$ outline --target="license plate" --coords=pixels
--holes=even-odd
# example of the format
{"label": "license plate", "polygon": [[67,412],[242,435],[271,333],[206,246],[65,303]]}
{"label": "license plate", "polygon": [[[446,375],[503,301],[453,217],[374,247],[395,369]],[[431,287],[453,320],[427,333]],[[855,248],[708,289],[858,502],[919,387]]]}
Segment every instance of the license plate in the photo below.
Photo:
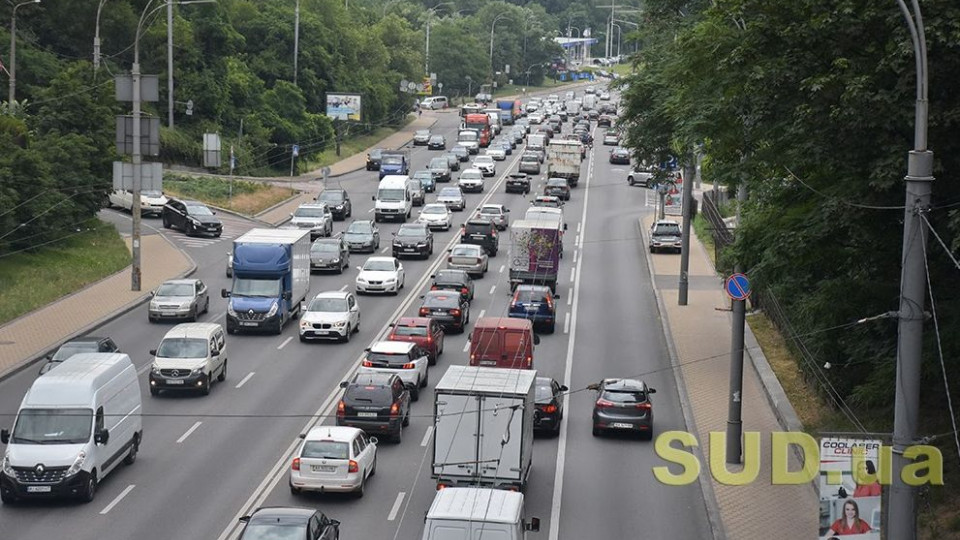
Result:
{"label": "license plate", "polygon": [[535,312],[539,311],[539,306],[526,306],[526,311],[531,312]]}
{"label": "license plate", "polygon": [[441,310],[435,310],[433,313],[436,315],[447,315],[447,313],[445,311]]}
{"label": "license plate", "polygon": [[51,486],[27,486],[27,492],[32,493],[44,493],[51,492],[52,489]]}
{"label": "license plate", "polygon": [[336,472],[336,466],[323,465],[311,465],[311,470],[314,472]]}
{"label": "license plate", "polygon": [[184,381],[183,380],[175,379],[165,381],[170,385],[183,385]]}
{"label": "license plate", "polygon": [[358,412],[357,415],[359,417],[376,417],[378,413],[374,412]]}
{"label": "license plate", "polygon": [[483,236],[485,235],[475,234],[470,236],[474,239],[479,239],[481,240],[485,237]]}
{"label": "license plate", "polygon": [[253,327],[258,326],[258,323],[254,322],[240,322],[239,324],[242,326]]}
{"label": "license plate", "polygon": [[406,248],[402,251],[407,252],[414,252],[417,250],[413,248]]}
{"label": "license plate", "polygon": [[634,425],[627,423],[612,423],[608,425],[612,428],[617,428],[632,429]]}

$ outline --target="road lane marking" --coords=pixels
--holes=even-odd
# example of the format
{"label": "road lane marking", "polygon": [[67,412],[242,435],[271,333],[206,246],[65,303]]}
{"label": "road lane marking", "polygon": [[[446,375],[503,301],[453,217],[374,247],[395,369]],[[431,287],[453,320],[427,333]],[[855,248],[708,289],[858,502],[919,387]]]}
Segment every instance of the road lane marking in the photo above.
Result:
{"label": "road lane marking", "polygon": [[479,312],[478,318],[480,318],[484,317],[485,313],[485,310],[481,309],[480,314]]}
{"label": "road lane marking", "polygon": [[496,285],[493,285],[490,290],[489,294],[492,295],[493,295],[496,289]]}
{"label": "road lane marking", "polygon": [[374,208],[372,208],[368,210],[368,213],[370,213],[374,211]]}
{"label": "road lane marking", "polygon": [[580,241],[581,237],[580,234],[577,234],[575,238],[575,240],[574,244],[576,245],[580,245]]}
{"label": "road lane marking", "polygon": [[434,425],[429,425],[431,426],[428,426],[425,434],[420,445],[422,447],[426,447],[429,442],[431,438],[434,429]]}
{"label": "road lane marking", "polygon": [[501,265],[499,269],[499,273],[503,273],[503,272],[505,269],[505,265]]}
{"label": "road lane marking", "polygon": [[293,336],[289,336],[276,348],[279,350],[283,349],[293,338],[291,337]]}
{"label": "road lane marking", "polygon": [[569,312],[565,315],[564,328],[564,333],[568,335],[570,328],[570,324],[571,316]]}
{"label": "road lane marking", "polygon": [[394,521],[396,518],[399,511],[401,505],[405,497],[406,493],[404,492],[399,492],[394,504],[388,516],[388,521]]}
{"label": "road lane marking", "polygon": [[391,246],[386,246],[379,252],[382,253],[386,253],[393,247]]}
{"label": "road lane marking", "polygon": [[468,341],[464,346],[462,350],[464,351],[462,352],[468,352],[470,346],[470,342]]}
{"label": "road lane marking", "polygon": [[132,484],[126,487],[121,493],[102,510],[100,511],[100,515],[105,515],[111,510],[127,495],[136,487]]}
{"label": "road lane marking", "polygon": [[254,376],[255,372],[250,372],[234,387],[238,389],[240,388],[248,381]]}
{"label": "road lane marking", "polygon": [[202,423],[201,421],[197,421],[176,441],[179,444],[183,443],[195,430],[199,428]]}
{"label": "road lane marking", "polygon": [[577,262],[578,254],[578,250],[574,249],[573,254],[572,263],[576,263]]}
{"label": "road lane marking", "polygon": [[345,284],[338,290],[342,292],[343,292],[344,290],[345,292],[349,285],[350,284]]}
{"label": "road lane marking", "polygon": [[581,227],[582,223],[578,222],[577,225],[577,233],[579,234],[581,231]]}
{"label": "road lane marking", "polygon": [[223,312],[219,313],[214,319],[214,320],[218,320],[226,316],[226,311]]}
{"label": "road lane marking", "polygon": [[138,375],[143,375],[146,371],[150,370],[152,366],[152,362],[145,365],[137,370]]}
{"label": "road lane marking", "polygon": [[568,306],[572,305],[574,292],[574,288],[572,286],[568,289],[567,304]]}
{"label": "road lane marking", "polygon": [[570,280],[572,282],[575,280],[576,276],[576,266],[573,266],[571,269]]}

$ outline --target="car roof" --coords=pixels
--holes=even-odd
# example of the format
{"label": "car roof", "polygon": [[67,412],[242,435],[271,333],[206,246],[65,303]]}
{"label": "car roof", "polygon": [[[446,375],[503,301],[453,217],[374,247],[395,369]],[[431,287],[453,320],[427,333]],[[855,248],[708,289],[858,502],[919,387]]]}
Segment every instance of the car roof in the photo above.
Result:
{"label": "car roof", "polygon": [[441,203],[429,203],[425,205],[424,204],[423,210],[422,208],[421,212],[426,209],[429,208],[442,208],[448,210],[449,210],[445,204]]}
{"label": "car roof", "polygon": [[447,290],[433,290],[427,291],[424,295],[424,301],[429,297],[439,297],[442,299],[446,299],[448,298],[455,301],[459,304],[459,300],[460,296],[459,293]]}
{"label": "car roof", "polygon": [[221,325],[217,323],[203,322],[193,322],[189,323],[182,323],[178,324],[166,332],[163,339],[172,338],[206,338],[210,332],[222,329]]}
{"label": "car roof", "polygon": [[491,220],[484,218],[475,217],[467,220],[466,223],[468,225],[491,226],[493,222]]}
{"label": "car roof", "polygon": [[362,430],[353,427],[343,426],[333,426],[326,425],[322,426],[315,426],[305,435],[305,440],[310,441],[324,441],[349,442],[353,440]]}
{"label": "car roof", "polygon": [[674,220],[662,219],[664,220],[656,220],[655,225],[667,224],[674,225],[679,225],[679,222],[678,222]]}
{"label": "car roof", "polygon": [[485,209],[492,209],[500,211],[502,211],[506,208],[501,204],[484,204],[480,207],[480,211],[483,211]]}
{"label": "car roof", "polygon": [[467,244],[462,243],[454,245],[451,251],[461,248],[478,251],[483,249],[483,247],[477,244]]}
{"label": "car roof", "polygon": [[65,342],[60,346],[70,343],[98,343],[109,338],[104,337],[88,336],[78,337]]}
{"label": "car roof", "polygon": [[370,346],[370,352],[383,353],[408,353],[416,344],[409,342],[385,341],[379,341]]}
{"label": "car roof", "polygon": [[360,386],[389,386],[396,375],[392,373],[374,372],[359,372],[350,380],[348,384]]}
{"label": "car roof", "polygon": [[461,172],[461,176],[466,173],[472,173],[481,174],[482,176],[482,172],[480,169],[476,168],[467,168]]}
{"label": "car roof", "polygon": [[420,327],[424,327],[429,325],[431,320],[429,317],[401,317],[396,320],[395,326]]}
{"label": "car roof", "polygon": [[396,260],[394,257],[386,257],[380,256],[374,257],[372,256],[367,258],[366,262],[392,262]]}
{"label": "car roof", "polygon": [[463,270],[457,269],[441,269],[436,272],[434,280],[440,279],[441,277],[449,279],[455,276],[459,277],[463,282],[467,282],[469,280],[469,276],[467,272]]}
{"label": "car roof", "polygon": [[298,208],[326,208],[327,204],[324,202],[310,202],[308,203],[303,203],[298,206]]}
{"label": "car roof", "polygon": [[516,287],[517,291],[545,292],[551,291],[550,290],[549,286],[539,285],[521,284]]}
{"label": "car roof", "polygon": [[474,326],[475,329],[482,328],[497,328],[522,329],[532,329],[532,322],[527,319],[503,317],[479,317]]}
{"label": "car roof", "polygon": [[341,291],[338,290],[334,291],[325,291],[321,292],[314,296],[314,299],[321,298],[340,298],[344,299],[348,297],[350,293],[346,291]]}
{"label": "car roof", "polygon": [[317,510],[312,508],[294,507],[260,507],[251,514],[251,521],[255,519],[260,520],[269,519],[275,517],[280,517],[289,518],[293,517],[300,518],[307,520],[315,514]]}
{"label": "car roof", "polygon": [[618,391],[646,391],[646,386],[643,381],[632,379],[618,379],[612,378],[610,379],[604,379],[603,383],[603,387],[605,390]]}
{"label": "car roof", "polygon": [[191,279],[173,279],[164,281],[161,285],[172,284],[194,284],[200,280],[196,279]]}

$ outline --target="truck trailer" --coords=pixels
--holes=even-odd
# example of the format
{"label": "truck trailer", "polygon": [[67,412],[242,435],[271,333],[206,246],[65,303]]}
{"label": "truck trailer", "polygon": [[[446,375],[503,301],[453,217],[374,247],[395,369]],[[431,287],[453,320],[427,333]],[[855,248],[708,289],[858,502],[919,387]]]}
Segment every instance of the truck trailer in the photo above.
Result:
{"label": "truck trailer", "polygon": [[560,220],[539,219],[535,220],[523,219],[511,223],[510,245],[509,249],[510,265],[509,278],[512,289],[521,284],[548,285],[555,293],[559,269],[559,264],[562,251],[562,224]]}
{"label": "truck trailer", "polygon": [[565,178],[571,187],[576,187],[579,181],[581,164],[583,157],[582,145],[580,141],[569,139],[563,139],[553,138],[547,146],[547,178]]}

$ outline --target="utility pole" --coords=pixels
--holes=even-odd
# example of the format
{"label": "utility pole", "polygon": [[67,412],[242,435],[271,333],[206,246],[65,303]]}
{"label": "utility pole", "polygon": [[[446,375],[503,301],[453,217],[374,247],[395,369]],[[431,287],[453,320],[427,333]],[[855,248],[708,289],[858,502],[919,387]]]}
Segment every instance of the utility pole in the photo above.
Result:
{"label": "utility pole", "polygon": [[928,149],[928,90],[927,51],[923,21],[918,1],[912,1],[913,11],[901,0],[899,4],[910,31],[916,63],[915,143],[908,155],[902,255],[901,294],[899,310],[895,412],[893,439],[893,481],[890,488],[888,528],[886,537],[901,540],[912,540],[916,538],[915,488],[903,482],[902,471],[909,462],[903,455],[905,450],[916,441],[919,416],[920,374],[923,343],[922,339],[926,285],[925,280],[925,254],[927,234],[923,216],[929,211],[933,177],[933,152]]}
{"label": "utility pole", "polygon": [[[728,418],[726,432],[726,464],[737,464],[742,463],[742,403],[745,309],[746,299],[741,300],[732,300],[732,314],[731,355],[728,404]],[[737,195],[738,203],[738,208],[747,201],[746,180],[740,182]],[[743,268],[738,264],[735,268],[735,273],[741,273]]]}
{"label": "utility pole", "polygon": [[688,304],[688,281],[690,238],[691,220],[693,201],[692,193],[693,175],[692,155],[690,155],[684,167],[681,201],[682,209],[681,248],[678,305],[684,306]]}
{"label": "utility pole", "polygon": [[131,192],[132,200],[131,210],[132,218],[132,233],[131,237],[132,253],[131,291],[141,291],[141,207],[141,169],[142,165],[141,144],[141,76],[139,60],[139,40],[140,26],[138,25],[135,41],[135,57],[131,72],[132,86],[132,151],[133,183]]}
{"label": "utility pole", "polygon": [[299,38],[300,7],[300,1],[296,0],[295,13],[294,54],[294,61],[293,65],[294,75],[294,85],[298,87],[298,60]]}
{"label": "utility pole", "polygon": [[168,128],[174,129],[174,84],[173,61],[173,2],[166,3],[167,13],[167,64],[168,108]]}

